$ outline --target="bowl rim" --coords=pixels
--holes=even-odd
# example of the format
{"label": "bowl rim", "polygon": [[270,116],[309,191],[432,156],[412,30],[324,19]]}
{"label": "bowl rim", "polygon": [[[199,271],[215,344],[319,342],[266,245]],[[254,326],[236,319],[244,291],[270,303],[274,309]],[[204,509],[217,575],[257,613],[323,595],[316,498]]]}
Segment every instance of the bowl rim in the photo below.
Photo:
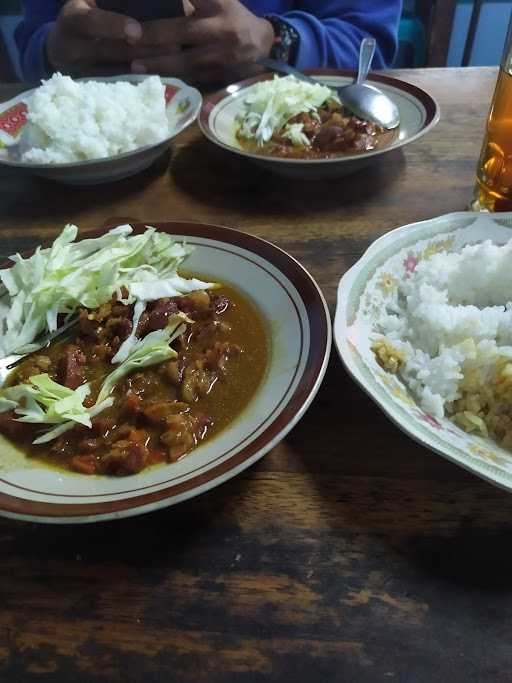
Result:
{"label": "bowl rim", "polygon": [[[439,105],[435,98],[424,90],[417,86],[392,76],[376,73],[370,73],[367,79],[368,83],[382,83],[399,89],[411,95],[422,104],[426,112],[426,119],[421,129],[412,136],[394,142],[382,148],[361,153],[327,158],[323,159],[286,158],[269,155],[257,154],[233,146],[220,140],[210,127],[209,118],[212,111],[219,103],[258,82],[272,79],[275,75],[268,72],[231,84],[203,98],[203,103],[197,121],[201,132],[213,143],[230,151],[258,161],[272,162],[297,166],[309,166],[342,163],[370,158],[399,148],[422,137],[439,123],[441,113]],[[304,73],[312,76],[329,77],[344,77],[355,78],[356,72],[351,70],[323,68],[305,69]]]}
{"label": "bowl rim", "polygon": [[[50,523],[86,523],[136,515],[169,506],[203,493],[230,479],[265,455],[269,450],[279,443],[301,418],[309,406],[321,385],[329,360],[332,341],[332,327],[328,306],[318,285],[310,274],[295,258],[279,247],[266,240],[234,228],[200,222],[176,221],[147,223],[131,222],[135,234],[139,234],[149,225],[179,238],[199,237],[219,242],[252,252],[283,274],[292,284],[297,291],[303,303],[310,335],[310,341],[306,363],[297,387],[277,416],[273,417],[262,433],[255,437],[225,460],[203,472],[175,484],[167,485],[161,489],[114,500],[85,503],[65,503],[36,501],[16,496],[0,491],[0,515],[30,521]],[[109,221],[108,227],[81,233],[80,240],[100,236],[112,227]],[[41,246],[48,246],[52,241],[44,241]]]}
{"label": "bowl rim", "polygon": [[[184,125],[167,137],[161,140],[118,155],[65,163],[36,163],[10,160],[0,158],[0,164],[10,167],[31,170],[70,170],[90,167],[95,165],[102,166],[127,159],[168,144],[173,139],[189,127],[197,119],[203,103],[203,97],[197,89],[178,78],[170,77],[160,77],[164,85],[176,86],[185,93],[193,94],[197,101]],[[79,82],[93,81],[106,82],[116,82],[120,81],[133,82],[141,82],[152,75],[124,74],[123,75],[103,77],[86,77],[74,79]],[[11,107],[22,102],[24,97],[30,96],[38,89],[35,87],[20,93],[9,100],[1,103],[1,107],[6,111]]]}

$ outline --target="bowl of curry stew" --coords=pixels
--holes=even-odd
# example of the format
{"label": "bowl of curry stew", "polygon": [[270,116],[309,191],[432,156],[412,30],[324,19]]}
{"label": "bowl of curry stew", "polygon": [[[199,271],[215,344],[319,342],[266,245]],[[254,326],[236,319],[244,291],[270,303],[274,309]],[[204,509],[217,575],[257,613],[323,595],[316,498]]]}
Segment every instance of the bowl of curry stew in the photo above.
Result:
{"label": "bowl of curry stew", "polygon": [[[417,140],[428,132],[439,120],[439,107],[430,95],[418,87],[387,75],[369,74],[368,83],[377,87],[395,102],[400,112],[400,126],[396,129],[387,131],[370,122],[360,119],[344,108],[331,89],[332,96],[317,106],[309,104],[286,121],[286,127],[277,127],[271,135],[257,137],[244,134],[244,124],[249,102],[255,99],[255,90],[279,77],[266,73],[229,86],[204,98],[198,122],[205,137],[215,144],[277,174],[294,178],[315,179],[341,177],[378,161],[382,155]],[[322,84],[333,89],[347,85],[353,81],[355,74],[349,71],[328,69],[313,69],[306,72]],[[284,76],[281,81],[292,77]]]}
{"label": "bowl of curry stew", "polygon": [[[244,470],[277,444],[298,421],[313,398],[323,378],[331,344],[330,318],[323,296],[311,276],[289,255],[266,241],[233,229],[196,223],[155,224],[154,236],[171,236],[178,252],[182,244],[186,252],[178,274],[158,283],[136,282],[96,297],[86,295],[70,314],[73,324],[53,341],[27,354],[10,370],[0,390],[0,515],[41,522],[82,523],[129,516],[171,505],[209,490]],[[76,245],[91,243],[91,238],[109,239],[102,230],[77,239]],[[145,235],[148,225],[129,226],[135,239]],[[139,307],[136,293],[143,291],[144,305]],[[142,275],[152,270],[142,259]],[[90,248],[83,247],[88,260]]]}

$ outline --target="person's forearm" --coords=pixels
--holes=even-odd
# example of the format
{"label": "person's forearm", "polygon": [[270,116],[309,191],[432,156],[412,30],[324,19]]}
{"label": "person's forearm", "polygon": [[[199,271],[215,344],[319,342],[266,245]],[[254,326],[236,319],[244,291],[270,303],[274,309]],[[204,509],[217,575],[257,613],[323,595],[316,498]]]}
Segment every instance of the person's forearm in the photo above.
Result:
{"label": "person's forearm", "polygon": [[397,30],[401,7],[399,0],[389,1],[375,0],[366,4],[332,1],[323,5],[323,11],[318,10],[318,2],[314,3],[302,2],[303,6],[311,5],[311,11],[293,11],[284,13],[279,16],[291,24],[299,34],[300,40],[296,55],[296,64],[297,68],[322,67],[357,68],[359,47],[362,38],[369,35],[377,39],[377,48],[372,68],[383,68],[391,64],[396,50]]}

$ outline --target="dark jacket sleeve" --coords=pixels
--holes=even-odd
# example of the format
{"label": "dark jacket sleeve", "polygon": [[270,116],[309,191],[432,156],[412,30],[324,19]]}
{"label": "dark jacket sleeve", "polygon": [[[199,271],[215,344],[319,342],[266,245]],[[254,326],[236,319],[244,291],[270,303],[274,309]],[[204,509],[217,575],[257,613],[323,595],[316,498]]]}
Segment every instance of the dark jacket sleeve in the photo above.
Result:
{"label": "dark jacket sleeve", "polygon": [[24,18],[17,27],[15,37],[19,52],[21,66],[24,78],[28,81],[36,81],[49,75],[47,65],[45,51],[45,44],[46,36],[57,16],[63,3],[58,0],[24,0],[23,4],[24,12]]}
{"label": "dark jacket sleeve", "polygon": [[384,68],[391,65],[396,51],[398,27],[401,11],[401,0],[302,0],[296,3],[296,9],[279,15],[294,27],[300,35],[300,43],[296,63],[297,68],[320,67],[357,68],[359,46],[363,37],[372,36],[376,39],[377,47],[373,63],[373,69]]}

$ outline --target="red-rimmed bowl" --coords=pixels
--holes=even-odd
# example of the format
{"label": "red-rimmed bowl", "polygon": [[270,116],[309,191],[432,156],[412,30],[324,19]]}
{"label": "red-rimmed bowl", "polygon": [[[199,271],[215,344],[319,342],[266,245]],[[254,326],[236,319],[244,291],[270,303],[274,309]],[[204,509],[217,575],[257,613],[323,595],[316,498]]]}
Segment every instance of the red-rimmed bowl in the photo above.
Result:
{"label": "red-rimmed bowl", "polygon": [[[169,123],[169,135],[160,142],[142,147],[129,152],[114,156],[70,163],[52,164],[31,163],[22,161],[22,153],[26,146],[24,140],[23,131],[27,123],[27,105],[34,90],[27,91],[6,102],[0,104],[0,164],[19,169],[66,184],[77,185],[92,185],[115,181],[131,176],[147,168],[166,151],[174,137],[183,131],[195,121],[200,110],[202,98],[198,90],[175,78],[161,78],[165,86],[166,110]],[[125,81],[138,84],[148,76],[129,74],[112,77],[95,77],[96,81],[112,82]]]}
{"label": "red-rimmed bowl", "polygon": [[[238,154],[271,171],[285,176],[310,179],[319,179],[329,177],[340,177],[378,161],[385,154],[412,142],[423,136],[437,124],[440,116],[439,108],[435,100],[427,93],[418,87],[401,80],[386,75],[370,74],[367,81],[380,89],[396,103],[400,114],[400,125],[396,139],[387,146],[372,151],[323,159],[288,159],[267,155],[254,154],[242,148],[236,137],[237,125],[236,118],[243,110],[245,91],[252,85],[257,82],[274,78],[274,74],[264,74],[229,86],[205,98],[201,110],[198,121],[203,134],[215,144],[231,152]],[[348,71],[324,69],[306,71],[326,85],[338,87],[352,83],[355,73]]]}
{"label": "red-rimmed bowl", "polygon": [[[0,514],[29,521],[60,523],[84,523],[136,515],[175,504],[200,494],[226,481],[250,466],[280,441],[301,418],[320,386],[328,361],[331,343],[331,325],[327,306],[320,290],[306,270],[284,251],[261,239],[232,229],[205,224],[172,222],[155,226],[196,248],[185,264],[186,271],[200,273],[235,287],[253,301],[267,322],[271,350],[267,372],[254,398],[240,416],[219,434],[176,463],[156,467],[128,477],[87,476],[49,468],[26,456],[0,437]],[[140,224],[133,227],[139,233],[145,226]],[[99,236],[103,231],[99,231],[85,236]]]}

